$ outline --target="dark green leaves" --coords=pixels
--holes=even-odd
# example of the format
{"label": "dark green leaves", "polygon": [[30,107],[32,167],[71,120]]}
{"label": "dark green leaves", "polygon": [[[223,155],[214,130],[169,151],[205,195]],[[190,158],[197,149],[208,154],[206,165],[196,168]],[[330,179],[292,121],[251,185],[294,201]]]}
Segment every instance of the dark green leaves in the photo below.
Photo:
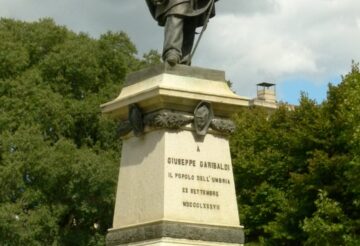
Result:
{"label": "dark green leaves", "polygon": [[355,245],[359,243],[360,217],[359,209],[360,193],[360,167],[359,163],[360,147],[360,127],[360,76],[358,64],[353,64],[352,71],[344,77],[342,83],[337,86],[329,86],[328,99],[320,105],[303,95],[298,106],[292,111],[284,105],[270,115],[259,108],[245,110],[236,117],[239,131],[232,139],[231,143],[234,167],[241,217],[247,231],[249,241],[259,241],[263,244],[270,245]]}
{"label": "dark green leaves", "polygon": [[107,229],[111,227],[115,192],[119,164],[120,142],[116,134],[117,123],[101,115],[99,105],[117,97],[127,73],[140,68],[156,60],[156,52],[150,53],[144,61],[135,58],[136,50],[126,34],[108,32],[98,39],[94,39],[85,34],[76,34],[63,27],[59,27],[49,18],[32,23],[28,23],[1,18],[0,23],[0,216],[0,245],[103,245]]}

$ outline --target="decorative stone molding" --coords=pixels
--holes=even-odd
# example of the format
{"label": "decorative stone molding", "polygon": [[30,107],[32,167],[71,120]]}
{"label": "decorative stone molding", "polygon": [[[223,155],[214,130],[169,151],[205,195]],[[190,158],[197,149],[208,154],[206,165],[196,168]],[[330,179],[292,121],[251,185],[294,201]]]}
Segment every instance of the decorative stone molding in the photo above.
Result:
{"label": "decorative stone molding", "polygon": [[212,120],[210,126],[212,129],[226,134],[232,134],[235,132],[236,128],[236,127],[235,123],[231,120],[227,119],[216,118]]}
{"label": "decorative stone molding", "polygon": [[244,232],[242,228],[238,227],[212,226],[208,225],[192,224],[179,222],[163,221],[153,223],[127,228],[112,230],[107,234],[106,242],[106,246],[127,245],[131,243],[164,238],[186,239],[191,240],[195,240],[208,241],[222,243],[227,243],[244,244]]}
{"label": "decorative stone molding", "polygon": [[[205,136],[209,128],[223,134],[229,135],[235,132],[236,127],[233,121],[229,119],[219,118],[214,117],[212,112],[211,105],[204,102],[200,102],[193,115],[181,111],[162,110],[143,115],[140,108],[134,104],[130,105],[129,110],[129,119],[119,123],[118,132],[120,136],[125,136],[133,131],[135,136],[139,136],[143,134],[144,128],[146,126],[156,128],[179,129],[187,125],[192,123],[198,135]],[[210,113],[202,126],[199,122],[203,119],[196,116],[199,106],[208,108]]]}
{"label": "decorative stone molding", "polygon": [[129,123],[130,123],[135,136],[141,136],[144,132],[144,127],[143,114],[140,108],[136,104],[132,104],[130,105],[129,106],[129,112],[128,117]]}
{"label": "decorative stone molding", "polygon": [[149,114],[144,117],[144,124],[151,127],[160,128],[178,129],[192,122],[193,120],[193,116],[187,115],[183,113],[163,110],[163,111],[154,112]]}
{"label": "decorative stone molding", "polygon": [[[176,130],[181,128],[189,124],[194,122],[194,116],[190,115],[186,113],[175,111],[162,110],[160,111],[154,112],[146,115],[142,117],[143,125],[155,128],[164,128]],[[210,127],[211,129],[223,134],[229,135],[234,133],[236,129],[236,126],[233,121],[229,119],[217,118],[213,118],[210,123]],[[119,136],[125,136],[135,129],[133,125],[129,120],[119,122],[118,131]],[[141,132],[137,131],[136,136],[143,134]],[[135,128],[138,129],[138,127]]]}
{"label": "decorative stone molding", "polygon": [[129,120],[125,120],[127,121],[123,121],[119,122],[117,131],[120,137],[121,136],[125,136],[130,133],[133,129],[131,124]]}
{"label": "decorative stone molding", "polygon": [[205,101],[201,101],[197,106],[194,111],[194,125],[197,135],[201,136],[205,136],[207,133],[211,123],[214,117],[214,115],[211,103]]}

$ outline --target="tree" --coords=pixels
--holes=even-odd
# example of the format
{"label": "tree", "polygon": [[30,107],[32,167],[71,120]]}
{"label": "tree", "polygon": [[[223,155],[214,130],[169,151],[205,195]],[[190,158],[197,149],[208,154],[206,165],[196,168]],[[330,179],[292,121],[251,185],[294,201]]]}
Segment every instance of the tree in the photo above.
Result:
{"label": "tree", "polygon": [[[103,245],[107,229],[111,227],[112,217],[121,143],[116,134],[117,123],[101,115],[99,105],[117,96],[127,74],[157,61],[155,59],[136,59],[136,49],[125,33],[106,33],[98,39],[94,39],[83,33],[77,34],[57,25],[50,19],[44,19],[37,22],[29,23],[7,19],[0,19],[0,188],[0,245]],[[152,52],[152,57],[156,57],[156,52]]]}
{"label": "tree", "polygon": [[360,92],[360,76],[358,64],[354,63],[351,71],[338,86],[329,85],[328,99],[319,105],[304,94],[295,110],[290,110],[284,105],[270,115],[262,109],[256,108],[246,109],[235,117],[239,129],[237,133],[231,140],[231,144],[237,190],[241,217],[245,226],[248,240],[268,245],[331,245],[335,243],[341,245],[357,245],[359,241],[359,193],[360,187],[359,148]]}

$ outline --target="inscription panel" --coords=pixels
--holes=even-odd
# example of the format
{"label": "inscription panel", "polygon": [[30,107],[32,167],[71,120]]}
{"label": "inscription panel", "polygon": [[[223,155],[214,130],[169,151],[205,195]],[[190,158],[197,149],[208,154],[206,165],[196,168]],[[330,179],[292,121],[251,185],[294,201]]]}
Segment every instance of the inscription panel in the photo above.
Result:
{"label": "inscription panel", "polygon": [[[194,139],[188,140],[186,145],[179,145],[180,139],[176,137],[176,134],[169,133],[168,146],[171,138],[174,147],[166,151],[165,160],[165,193],[166,200],[165,215],[180,221],[184,221],[198,223],[215,224],[233,226],[238,226],[239,224],[232,168],[229,147],[226,139],[210,135],[205,136],[204,142],[194,142]],[[193,138],[190,132],[186,138]]]}
{"label": "inscription panel", "polygon": [[[232,171],[231,164],[222,163],[210,161],[201,161],[187,158],[171,157],[166,158],[168,167],[167,169],[168,178],[176,182],[176,180],[182,184],[187,186],[181,188],[183,195],[182,194],[183,199],[182,204],[185,207],[197,209],[201,209],[220,210],[220,204],[206,203],[207,198],[214,197],[221,199],[220,194],[219,187],[216,187],[217,184],[231,185]],[[210,187],[214,188],[213,190],[198,188],[201,186],[201,182],[206,183]],[[204,169],[213,171],[212,175],[203,176]],[[186,167],[182,169],[188,173],[179,173],[177,166]],[[204,202],[198,202],[199,198]],[[223,172],[231,172],[229,174]]]}

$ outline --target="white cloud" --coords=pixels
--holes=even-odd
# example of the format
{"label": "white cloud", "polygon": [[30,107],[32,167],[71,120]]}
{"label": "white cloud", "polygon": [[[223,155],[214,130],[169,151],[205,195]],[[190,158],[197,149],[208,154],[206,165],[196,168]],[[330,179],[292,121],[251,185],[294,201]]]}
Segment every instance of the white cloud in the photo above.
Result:
{"label": "white cloud", "polygon": [[255,0],[257,1],[251,0],[228,0],[224,1],[219,1],[217,4],[217,9],[218,7],[220,13],[229,13],[247,15],[261,14],[270,13],[277,10],[278,6],[276,0]]}
{"label": "white cloud", "polygon": [[86,32],[93,36],[97,36],[109,30],[126,32],[137,46],[142,54],[152,48],[161,48],[162,33],[161,29],[157,27],[155,22],[152,19],[148,11],[145,1],[141,0],[63,0],[0,0],[0,16],[3,17],[19,19],[27,21],[34,21],[44,17],[52,17],[59,25],[64,25],[77,32]]}
{"label": "white cloud", "polygon": [[[212,19],[195,56],[193,65],[225,70],[228,78],[232,80],[235,88],[240,95],[253,96],[256,82],[266,81],[280,83],[292,79],[301,78],[318,83],[327,83],[329,79],[349,71],[349,66],[352,59],[360,62],[360,21],[359,14],[360,0],[222,0],[217,2],[217,16]],[[74,30],[87,32],[94,36],[104,33],[108,30],[117,31],[122,30],[129,34],[141,53],[153,48],[161,50],[163,37],[162,31],[151,17],[143,0],[40,0],[0,0],[0,16],[32,21],[47,16],[54,18],[57,23],[65,25]]]}
{"label": "white cloud", "polygon": [[358,10],[360,9],[360,0],[277,0],[272,2],[276,8],[271,11],[251,15],[247,14],[221,13],[211,22],[208,32],[205,36],[202,47],[197,54],[198,63],[204,63],[209,66],[226,70],[228,76],[232,81],[239,94],[253,95],[255,84],[262,81],[281,82],[298,77],[319,83],[327,83],[329,79],[341,74],[349,70],[349,65],[352,59],[360,60],[360,40]]}

